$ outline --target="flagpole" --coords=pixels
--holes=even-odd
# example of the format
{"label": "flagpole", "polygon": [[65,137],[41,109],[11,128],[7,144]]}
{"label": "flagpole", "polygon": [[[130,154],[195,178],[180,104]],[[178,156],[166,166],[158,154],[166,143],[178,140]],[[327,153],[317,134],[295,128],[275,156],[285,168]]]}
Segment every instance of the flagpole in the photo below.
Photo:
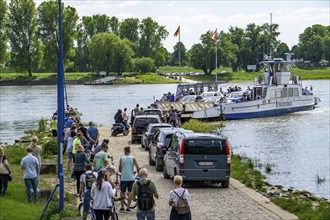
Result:
{"label": "flagpole", "polygon": [[180,41],[181,43],[180,38],[181,34],[180,25],[179,28],[179,76],[181,73],[181,44]]}
{"label": "flagpole", "polygon": [[215,57],[216,61],[215,59],[216,71],[216,81],[218,81],[217,76],[218,78],[217,73],[218,75],[218,71],[217,58],[217,38],[215,42],[216,46],[215,49],[216,47],[216,59]]}

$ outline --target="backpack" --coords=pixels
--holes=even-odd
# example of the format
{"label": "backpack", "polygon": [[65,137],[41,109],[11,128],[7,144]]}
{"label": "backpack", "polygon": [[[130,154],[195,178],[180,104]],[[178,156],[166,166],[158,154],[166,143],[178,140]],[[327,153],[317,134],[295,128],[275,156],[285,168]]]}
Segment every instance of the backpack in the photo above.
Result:
{"label": "backpack", "polygon": [[89,172],[88,174],[86,171],[85,176],[86,189],[89,190],[91,189],[93,184],[96,180],[96,178],[94,174],[92,173],[94,172]]}
{"label": "backpack", "polygon": [[137,184],[139,188],[138,191],[138,206],[141,211],[148,211],[152,209],[153,207],[153,194],[150,187],[150,180],[148,180],[146,184],[141,184],[141,182],[137,180]]}
{"label": "backpack", "polygon": [[183,196],[185,192],[185,189],[183,192],[181,196],[180,197],[178,193],[173,190],[173,192],[177,195],[179,199],[177,205],[176,204],[175,208],[179,215],[188,214],[190,211],[190,206],[189,208],[188,200],[183,198]]}

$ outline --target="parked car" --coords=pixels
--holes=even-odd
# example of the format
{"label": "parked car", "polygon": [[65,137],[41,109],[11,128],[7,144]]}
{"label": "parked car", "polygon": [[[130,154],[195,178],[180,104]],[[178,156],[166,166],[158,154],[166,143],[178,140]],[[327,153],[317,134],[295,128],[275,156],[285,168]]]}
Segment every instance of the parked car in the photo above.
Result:
{"label": "parked car", "polygon": [[133,122],[132,127],[131,138],[131,142],[134,143],[136,141],[141,141],[142,135],[150,123],[161,123],[161,121],[158,115],[140,115],[136,116]]}
{"label": "parked car", "polygon": [[204,92],[199,95],[202,96],[204,101],[207,102],[214,102],[219,100],[225,96],[222,93],[218,92]]}
{"label": "parked car", "polygon": [[185,130],[182,128],[177,128],[173,127],[171,128],[160,128],[155,134],[151,141],[151,142],[149,146],[149,165],[155,165],[156,167],[156,171],[162,171],[164,166],[163,159],[164,156],[163,151],[164,148],[166,152],[167,148],[171,138],[175,132],[180,131],[191,132],[193,132],[189,130]]}
{"label": "parked car", "polygon": [[143,115],[158,115],[160,118],[162,122],[166,122],[166,117],[164,115],[163,111],[160,109],[146,109],[143,111]]}
{"label": "parked car", "polygon": [[172,137],[165,155],[164,156],[164,165],[163,174],[164,178],[174,177],[176,175],[181,175],[184,181],[202,181],[210,183],[221,183],[223,188],[227,188],[229,185],[231,162],[229,145],[227,140],[223,137],[211,134],[194,133],[178,131]]}
{"label": "parked car", "polygon": [[229,93],[227,97],[226,98],[226,102],[229,103],[235,103],[242,102],[243,100],[243,95],[244,95],[243,91],[238,91],[240,92],[233,92]]}
{"label": "parked car", "polygon": [[146,151],[149,150],[149,146],[151,138],[154,136],[155,132],[159,130],[160,128],[171,127],[173,126],[171,124],[163,123],[158,123],[156,124],[152,123],[150,124],[149,124],[145,132],[143,133],[141,142],[141,146],[143,149],[144,147]]}

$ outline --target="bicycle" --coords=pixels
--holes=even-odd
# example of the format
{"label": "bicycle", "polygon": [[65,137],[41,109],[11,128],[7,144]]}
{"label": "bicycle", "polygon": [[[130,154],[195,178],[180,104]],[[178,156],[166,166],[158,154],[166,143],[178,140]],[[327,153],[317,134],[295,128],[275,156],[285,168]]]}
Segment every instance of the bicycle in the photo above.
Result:
{"label": "bicycle", "polygon": [[[86,219],[89,220],[96,220],[96,216],[94,211],[92,207],[92,198],[90,201],[90,208],[87,214]],[[82,218],[83,216],[83,200],[79,203],[78,208],[78,210]]]}

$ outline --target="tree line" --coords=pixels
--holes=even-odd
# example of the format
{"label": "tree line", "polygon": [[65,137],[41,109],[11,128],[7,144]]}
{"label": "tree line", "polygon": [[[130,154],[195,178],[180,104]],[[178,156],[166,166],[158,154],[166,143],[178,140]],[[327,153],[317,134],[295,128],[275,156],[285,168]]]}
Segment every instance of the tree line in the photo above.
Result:
{"label": "tree line", "polygon": [[[230,27],[227,33],[222,31],[216,34],[217,46],[211,38],[212,30],[201,35],[200,42],[193,45],[188,51],[183,42],[178,42],[174,47],[174,52],[170,54],[163,45],[163,41],[169,36],[169,32],[164,27],[149,17],[143,19],[133,18],[128,18],[121,21],[115,16],[100,15],[84,16],[80,18],[75,8],[70,6],[66,6],[62,3],[63,46],[65,63],[65,70],[71,72],[101,71],[121,73],[126,71],[147,72],[164,65],[179,66],[179,49],[181,56],[181,65],[189,65],[197,69],[201,69],[208,75],[216,68],[215,52],[217,48],[217,65],[224,67],[230,67],[235,71],[246,70],[247,65],[256,64],[263,59],[263,55],[272,53],[276,57],[284,57],[285,52],[294,52],[296,58],[307,60],[316,63],[322,60],[329,60],[330,26],[315,25],[306,29],[299,37],[299,43],[290,50],[287,44],[279,40],[278,24],[270,25],[266,23],[262,25],[248,24],[246,28]],[[0,66],[8,66],[13,67],[22,72],[28,72],[30,76],[35,72],[56,72],[58,53],[58,4],[56,0],[43,1],[37,8],[33,0],[11,0],[8,5],[5,0],[0,0]]]}

